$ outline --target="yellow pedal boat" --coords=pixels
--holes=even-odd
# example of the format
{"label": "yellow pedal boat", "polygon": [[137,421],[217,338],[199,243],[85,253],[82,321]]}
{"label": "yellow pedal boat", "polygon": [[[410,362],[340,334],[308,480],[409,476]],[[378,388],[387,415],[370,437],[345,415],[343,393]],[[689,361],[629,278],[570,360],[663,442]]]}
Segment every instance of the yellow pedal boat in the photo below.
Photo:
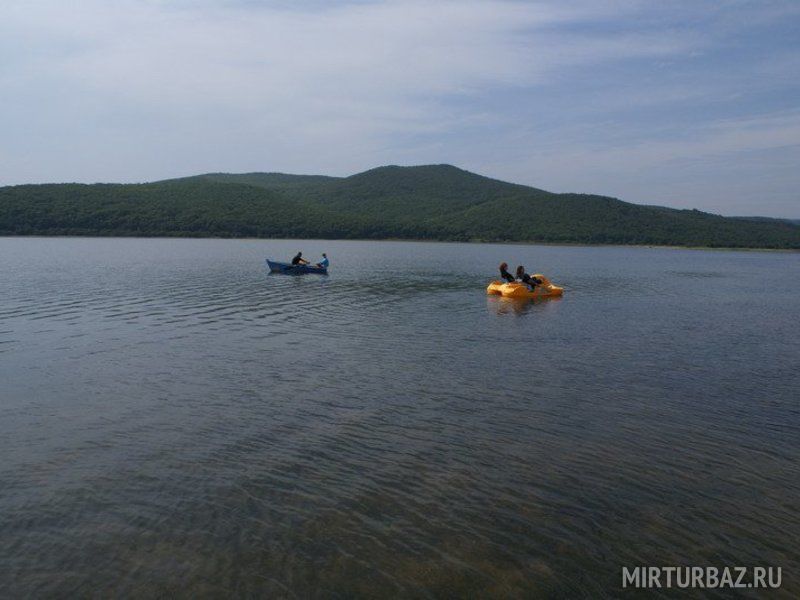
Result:
{"label": "yellow pedal boat", "polygon": [[506,283],[499,281],[494,281],[489,284],[487,288],[487,294],[491,294],[500,295],[507,298],[526,298],[531,299],[551,297],[557,297],[563,295],[563,288],[551,283],[548,278],[541,274],[535,274],[532,276],[543,282],[536,286],[535,290],[531,291],[527,285],[522,283]]}

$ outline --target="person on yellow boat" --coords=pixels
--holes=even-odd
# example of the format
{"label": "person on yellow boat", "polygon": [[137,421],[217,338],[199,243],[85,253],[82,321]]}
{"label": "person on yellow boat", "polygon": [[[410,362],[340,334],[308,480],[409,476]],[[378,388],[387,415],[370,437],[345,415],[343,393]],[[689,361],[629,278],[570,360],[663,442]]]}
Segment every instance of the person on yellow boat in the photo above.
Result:
{"label": "person on yellow boat", "polygon": [[507,282],[511,283],[515,281],[515,277],[508,272],[508,265],[506,262],[502,262],[499,267],[501,278]]}
{"label": "person on yellow boat", "polygon": [[542,284],[542,281],[535,277],[530,276],[525,270],[524,266],[519,265],[516,270],[516,278],[523,283],[530,286],[531,291],[535,291],[536,285]]}

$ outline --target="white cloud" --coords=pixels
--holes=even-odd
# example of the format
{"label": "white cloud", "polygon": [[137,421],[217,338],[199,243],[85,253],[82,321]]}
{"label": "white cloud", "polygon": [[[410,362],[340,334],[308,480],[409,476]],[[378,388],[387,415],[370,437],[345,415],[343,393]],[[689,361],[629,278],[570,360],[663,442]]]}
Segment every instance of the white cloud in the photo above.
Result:
{"label": "white cloud", "polygon": [[[116,1],[7,0],[0,9],[0,184],[61,180],[147,180],[213,170],[276,170],[346,174],[388,162],[453,162],[493,175],[503,175],[543,187],[600,191],[612,175],[651,169],[686,158],[764,150],[790,142],[797,132],[791,112],[725,125],[719,118],[687,117],[687,109],[740,93],[744,67],[698,70],[708,56],[755,23],[760,27],[792,17],[793,5],[778,1],[761,8],[752,3],[675,2],[664,6],[642,1],[527,2],[478,0],[342,2]],[[755,63],[746,89],[768,94],[776,81],[791,85],[784,68],[797,66],[790,49],[783,48],[781,62]],[[573,177],[574,164],[584,164],[585,179]],[[637,115],[644,111],[655,115],[648,121]]]}
{"label": "white cloud", "polygon": [[[178,138],[198,126],[214,144],[222,144],[233,135],[252,148],[260,138],[274,155],[307,154],[309,147],[348,146],[363,153],[386,145],[387,136],[431,133],[470,116],[442,98],[472,95],[494,87],[529,87],[557,69],[617,57],[671,53],[676,41],[627,35],[614,38],[583,36],[557,40],[550,27],[619,11],[620,3],[595,6],[592,11],[561,8],[558,4],[478,1],[441,2],[397,1],[308,10],[207,3],[191,5],[166,2],[82,2],[78,7],[61,2],[39,1],[12,4],[1,27],[14,41],[13,54],[1,76],[3,86],[21,98],[31,95],[43,112],[43,122],[53,134],[76,135],[152,129],[152,140]],[[337,147],[332,166],[323,159],[320,166],[350,168]]]}

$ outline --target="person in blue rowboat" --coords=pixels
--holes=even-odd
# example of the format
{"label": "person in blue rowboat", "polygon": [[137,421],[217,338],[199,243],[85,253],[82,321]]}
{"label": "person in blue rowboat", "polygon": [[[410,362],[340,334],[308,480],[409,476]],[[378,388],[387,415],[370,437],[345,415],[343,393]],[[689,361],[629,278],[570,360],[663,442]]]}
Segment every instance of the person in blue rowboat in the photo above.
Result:
{"label": "person in blue rowboat", "polygon": [[316,266],[318,267],[327,269],[329,265],[329,261],[327,257],[326,253],[322,253],[322,259]]}
{"label": "person in blue rowboat", "polygon": [[302,258],[302,252],[298,252],[294,258],[292,259],[291,264],[294,266],[302,265],[306,265],[310,262]]}
{"label": "person in blue rowboat", "polygon": [[505,261],[499,265],[501,278],[507,282],[511,283],[515,281],[515,277],[508,272],[508,265]]}
{"label": "person in blue rowboat", "polygon": [[538,278],[530,276],[529,274],[525,272],[524,266],[518,266],[516,270],[516,278],[530,287],[532,292],[535,290],[535,286],[541,283],[541,282]]}

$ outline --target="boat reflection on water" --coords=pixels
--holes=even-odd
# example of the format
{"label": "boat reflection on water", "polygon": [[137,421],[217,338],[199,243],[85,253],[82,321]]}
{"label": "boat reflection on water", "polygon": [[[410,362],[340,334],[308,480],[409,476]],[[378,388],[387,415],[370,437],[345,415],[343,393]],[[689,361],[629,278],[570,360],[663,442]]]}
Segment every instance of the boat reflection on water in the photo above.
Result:
{"label": "boat reflection on water", "polygon": [[505,315],[507,314],[520,315],[526,314],[536,307],[537,309],[543,308],[547,305],[554,305],[561,301],[564,297],[560,296],[546,297],[533,299],[523,298],[509,298],[496,295],[487,295],[487,307],[489,311],[498,315]]}
{"label": "boat reflection on water", "polygon": [[[265,274],[269,277],[274,276],[284,277],[288,275],[292,277],[292,279],[303,279],[297,276],[299,275],[303,275],[307,273],[288,273],[277,271],[269,271]],[[319,276],[316,278],[310,278],[313,279],[323,279],[329,277],[329,272],[322,272],[320,273],[315,273]]]}

